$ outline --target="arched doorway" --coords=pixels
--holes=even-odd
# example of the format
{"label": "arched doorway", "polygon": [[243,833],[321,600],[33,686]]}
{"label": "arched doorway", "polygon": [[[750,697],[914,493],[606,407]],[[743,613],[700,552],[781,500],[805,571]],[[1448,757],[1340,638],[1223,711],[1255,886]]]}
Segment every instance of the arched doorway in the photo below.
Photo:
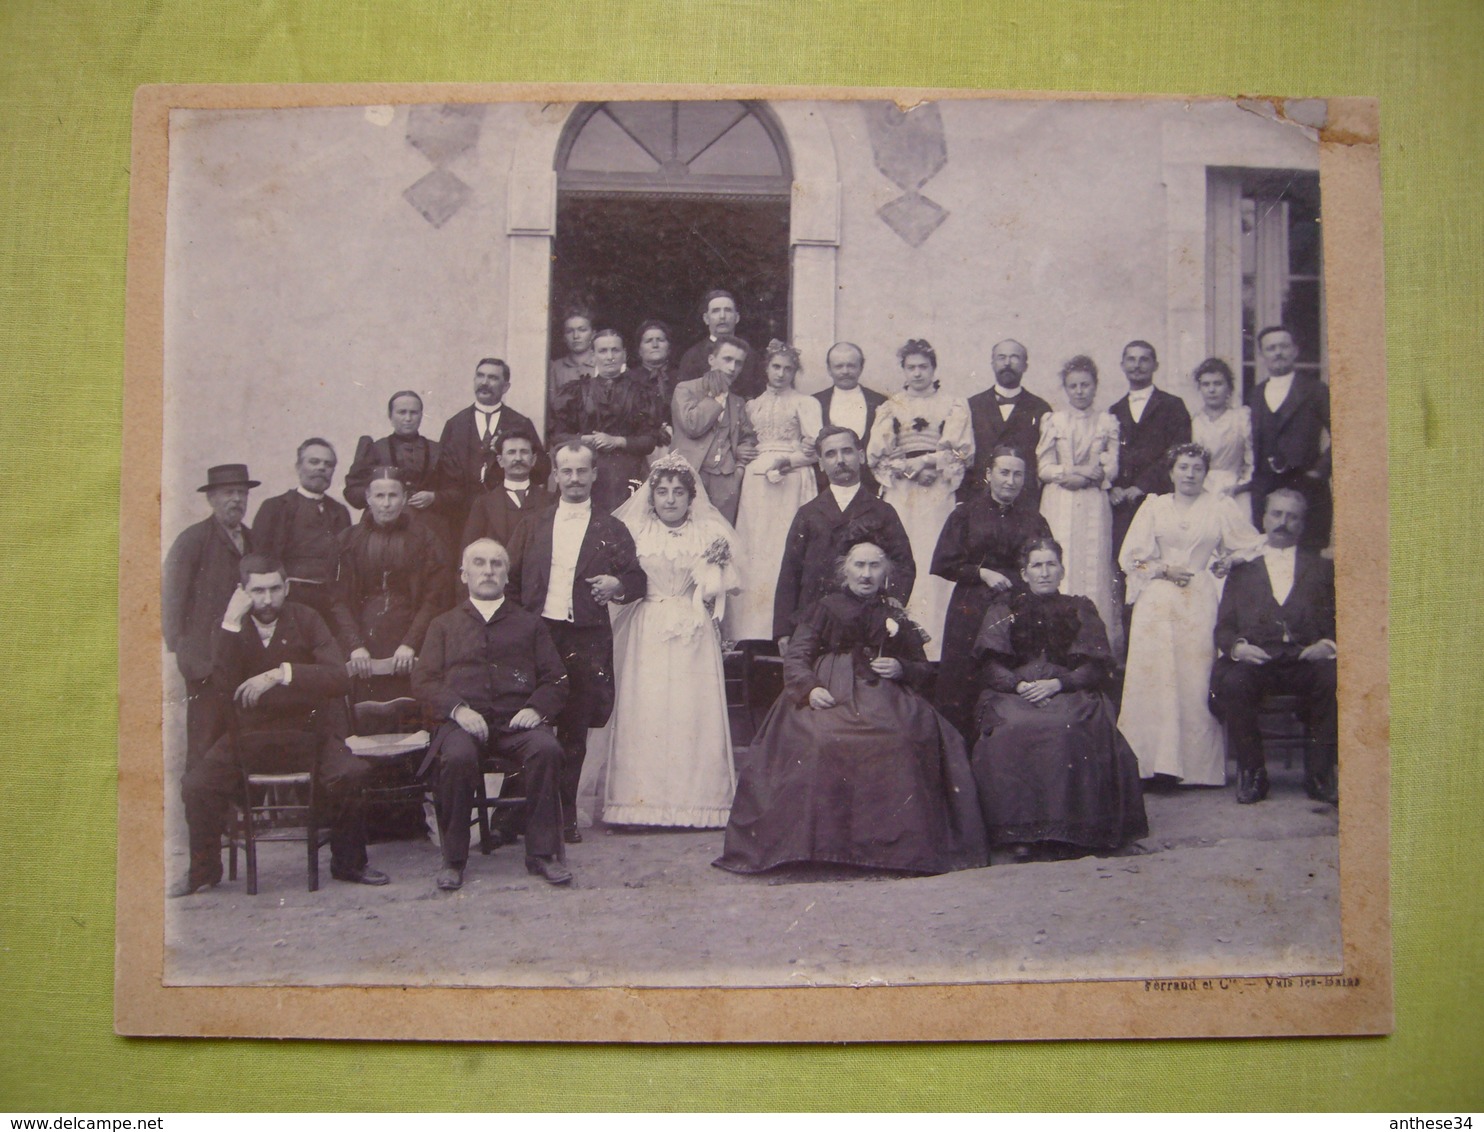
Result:
{"label": "arched doorway", "polygon": [[[512,403],[542,427],[545,419],[545,372],[552,351],[552,277],[557,228],[558,177],[557,155],[565,138],[576,134],[568,127],[593,104],[549,103],[529,106],[511,152],[507,183],[504,340],[492,344],[513,366]],[[836,337],[837,258],[840,241],[841,184],[834,146],[822,104],[801,100],[773,100],[764,105],[765,117],[779,128],[774,140],[785,141],[792,175],[789,227],[787,306],[791,342],[803,351],[806,362],[801,388],[818,388],[827,383],[823,365],[824,352]],[[702,331],[698,318],[693,327],[677,326],[680,350]],[[617,327],[632,335],[635,326]],[[742,330],[752,336],[756,333],[744,323]]]}
{"label": "arched doorway", "polygon": [[790,198],[794,171],[783,129],[765,104],[740,100],[582,103],[569,117],[556,148],[557,201],[548,343],[551,357],[563,354],[562,318],[569,305],[589,308],[600,325],[619,329],[634,352],[633,331],[646,318],[662,318],[674,328],[674,358],[706,334],[699,318],[699,298],[714,287],[734,292],[744,313],[739,331],[757,346],[790,335]]}

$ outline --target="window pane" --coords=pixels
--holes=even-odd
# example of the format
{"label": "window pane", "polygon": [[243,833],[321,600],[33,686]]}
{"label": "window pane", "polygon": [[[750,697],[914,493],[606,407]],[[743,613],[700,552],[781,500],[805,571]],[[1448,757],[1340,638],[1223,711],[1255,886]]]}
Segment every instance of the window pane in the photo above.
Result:
{"label": "window pane", "polygon": [[1283,308],[1283,322],[1293,330],[1299,350],[1299,362],[1304,363],[1319,363],[1320,327],[1319,284],[1317,280],[1296,280],[1291,283],[1288,296]]}
{"label": "window pane", "polygon": [[760,122],[750,114],[725,134],[690,164],[689,169],[692,174],[706,175],[735,174],[759,176],[780,176],[783,171],[773,142]]}
{"label": "window pane", "polygon": [[591,117],[574,144],[568,158],[566,168],[573,170],[638,173],[652,172],[658,170],[658,163],[611,119],[600,110]]}
{"label": "window pane", "polygon": [[672,158],[674,154],[673,123],[674,117],[674,102],[609,102],[604,108],[655,157],[662,161]]}
{"label": "window pane", "polygon": [[748,113],[746,107],[735,101],[715,102],[680,102],[679,109],[677,159],[688,164],[705,148],[733,125],[739,118]]}
{"label": "window pane", "polygon": [[1298,201],[1292,201],[1290,207],[1289,244],[1290,252],[1290,273],[1299,276],[1318,276],[1320,272],[1321,231],[1318,216]]}

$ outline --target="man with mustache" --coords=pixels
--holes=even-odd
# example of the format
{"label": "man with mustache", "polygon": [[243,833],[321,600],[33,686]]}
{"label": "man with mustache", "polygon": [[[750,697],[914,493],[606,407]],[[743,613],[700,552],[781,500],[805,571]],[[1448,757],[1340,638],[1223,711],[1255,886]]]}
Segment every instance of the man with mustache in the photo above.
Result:
{"label": "man with mustache", "polygon": [[[854,343],[841,341],[831,346],[826,355],[826,367],[831,379],[831,386],[814,394],[821,406],[822,423],[826,427],[837,425],[850,429],[857,437],[868,438],[871,434],[876,412],[886,399],[881,393],[860,384],[865,362],[863,350]],[[861,481],[874,495],[880,488],[868,468],[861,468]],[[822,468],[817,471],[817,485],[820,491],[824,491],[830,481]]]}
{"label": "man with mustache", "polygon": [[[796,511],[786,541],[776,586],[773,630],[782,654],[800,614],[835,587],[841,540],[851,536],[867,539],[881,548],[894,563],[886,592],[904,605],[910,597],[915,580],[916,568],[908,536],[896,509],[865,487],[862,481],[863,450],[859,437],[847,426],[825,426],[816,443],[819,463],[828,479],[828,487]],[[764,582],[744,579],[744,585]]]}
{"label": "man with mustache", "polygon": [[520,521],[530,513],[557,504],[557,495],[543,483],[532,482],[532,471],[540,446],[533,433],[517,428],[502,433],[497,437],[495,457],[502,473],[500,484],[477,498],[471,508],[460,543],[464,547],[479,539],[491,539],[507,547]]}
{"label": "man with mustache", "polygon": [[576,801],[589,730],[607,724],[615,699],[612,623],[607,605],[629,603],[645,597],[648,578],[638,561],[632,535],[623,523],[594,505],[591,497],[595,474],[595,453],[589,445],[578,439],[564,444],[553,453],[560,499],[555,507],[538,510],[521,520],[509,548],[509,597],[528,611],[539,616],[557,650],[569,680],[570,694],[552,720],[562,751],[560,790],[564,841],[575,844],[582,840],[577,824]]}
{"label": "man with mustache", "polygon": [[1267,497],[1262,523],[1268,540],[1261,557],[1233,566],[1223,591],[1214,636],[1220,654],[1212,669],[1211,696],[1214,712],[1226,721],[1228,739],[1239,768],[1237,800],[1241,805],[1260,802],[1267,796],[1269,785],[1258,722],[1259,704],[1272,692],[1299,698],[1308,726],[1305,754],[1305,790],[1310,798],[1336,804],[1337,727],[1334,569],[1332,562],[1300,545],[1306,528],[1308,504],[1302,493],[1293,488],[1278,488]]}
{"label": "man with mustache", "polygon": [[758,396],[767,385],[760,355],[746,339],[738,338],[734,332],[741,319],[740,307],[730,291],[714,290],[707,293],[702,300],[701,320],[707,328],[708,336],[688,349],[680,361],[678,382],[682,383],[703,378],[714,368],[711,359],[721,338],[736,338],[745,349],[745,355],[731,390],[745,401]]}
{"label": "man with mustache", "polygon": [[242,521],[245,516],[249,490],[261,484],[250,478],[246,464],[225,464],[208,468],[207,483],[196,490],[205,494],[213,515],[183,530],[173,543],[164,565],[162,591],[162,629],[166,647],[176,655],[177,666],[186,684],[186,760],[189,768],[219,736],[219,715],[211,687],[211,637],[238,583],[238,565],[243,555],[253,550],[253,533]]}
{"label": "man with mustache", "polygon": [[[507,362],[489,356],[478,361],[474,377],[474,402],[447,419],[440,435],[437,498],[452,533],[461,531],[477,498],[496,487],[503,473],[496,460],[495,443],[500,434],[520,430],[534,437],[538,434],[532,421],[503,402],[513,380]],[[545,453],[538,445],[530,473],[535,482],[544,485],[551,469]]]}
{"label": "man with mustache", "polygon": [[288,571],[288,579],[295,589],[295,601],[314,609],[327,624],[334,623],[333,594],[339,559],[338,536],[352,525],[348,507],[327,496],[337,464],[336,452],[327,440],[313,436],[299,445],[295,469],[300,483],[296,487],[264,501],[254,519],[255,549],[283,561]]}
{"label": "man with mustache", "polygon": [[672,398],[673,446],[700,475],[710,501],[731,524],[736,522],[744,466],[758,456],[757,433],[748,414],[745,400],[734,388],[750,354],[745,342],[728,334],[716,340],[709,361],[710,368],[702,378],[680,381]]}
{"label": "man with mustache", "polygon": [[1329,544],[1332,516],[1329,387],[1316,375],[1295,372],[1299,351],[1292,332],[1280,325],[1263,328],[1255,339],[1268,376],[1251,394],[1254,456],[1253,504],[1278,487],[1297,488],[1310,504],[1305,523],[1304,546],[1318,550]]}
{"label": "man with mustache", "polygon": [[1112,533],[1111,546],[1117,591],[1116,598],[1122,609],[1124,649],[1128,643],[1133,605],[1122,602],[1127,583],[1117,559],[1135,515],[1147,495],[1168,494],[1172,490],[1165,457],[1170,448],[1190,442],[1192,423],[1183,399],[1154,387],[1154,377],[1159,365],[1154,345],[1144,340],[1132,340],[1125,346],[1120,363],[1128,384],[1128,393],[1109,408],[1119,427],[1118,470],[1108,497],[1112,512]]}
{"label": "man with mustache", "polygon": [[1025,483],[1016,506],[1032,510],[1039,509],[1041,486],[1036,473],[1036,454],[1042,418],[1052,410],[1050,404],[1023,388],[1023,379],[1028,366],[1028,351],[1016,340],[1005,340],[993,346],[990,359],[996,382],[992,387],[968,399],[975,441],[973,466],[959,490],[958,498],[962,502],[985,490],[993,452],[999,447],[1011,447],[1020,452],[1026,464]]}

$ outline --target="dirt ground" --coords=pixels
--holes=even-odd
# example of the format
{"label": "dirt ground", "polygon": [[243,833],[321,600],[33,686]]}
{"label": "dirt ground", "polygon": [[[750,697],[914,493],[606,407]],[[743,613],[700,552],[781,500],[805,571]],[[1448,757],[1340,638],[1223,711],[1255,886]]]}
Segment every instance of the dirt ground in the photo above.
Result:
{"label": "dirt ground", "polygon": [[[721,831],[624,833],[589,827],[582,844],[568,848],[575,884],[557,889],[526,873],[519,845],[471,858],[461,892],[436,891],[437,849],[430,840],[373,845],[371,862],[392,876],[389,887],[371,888],[331,881],[325,852],[320,892],[306,891],[302,845],[272,844],[260,850],[259,894],[247,897],[242,878],[166,904],[166,983],[195,985],[334,984],[568,986],[805,985],[1322,973],[1341,969],[1337,809],[1304,796],[1300,769],[1273,768],[1273,796],[1256,806],[1236,806],[1233,789],[1189,789],[1146,797],[1151,836],[1116,857],[1010,864],[997,853],[992,867],[929,878],[902,878],[841,869],[795,869],[783,875],[741,878],[710,866],[723,847]],[[174,821],[166,872],[173,878],[187,866],[182,838]]]}

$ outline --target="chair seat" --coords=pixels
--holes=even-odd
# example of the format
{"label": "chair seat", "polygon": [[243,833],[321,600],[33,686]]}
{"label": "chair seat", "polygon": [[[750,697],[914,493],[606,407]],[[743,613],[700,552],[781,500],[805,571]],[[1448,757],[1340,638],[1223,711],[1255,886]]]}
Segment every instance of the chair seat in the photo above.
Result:
{"label": "chair seat", "polygon": [[353,755],[370,760],[398,758],[407,754],[426,749],[431,741],[431,734],[424,729],[408,733],[354,735],[347,737],[346,742]]}
{"label": "chair seat", "polygon": [[257,786],[309,786],[312,777],[310,772],[297,772],[293,773],[283,773],[265,774],[249,773],[246,778],[250,784]]}

